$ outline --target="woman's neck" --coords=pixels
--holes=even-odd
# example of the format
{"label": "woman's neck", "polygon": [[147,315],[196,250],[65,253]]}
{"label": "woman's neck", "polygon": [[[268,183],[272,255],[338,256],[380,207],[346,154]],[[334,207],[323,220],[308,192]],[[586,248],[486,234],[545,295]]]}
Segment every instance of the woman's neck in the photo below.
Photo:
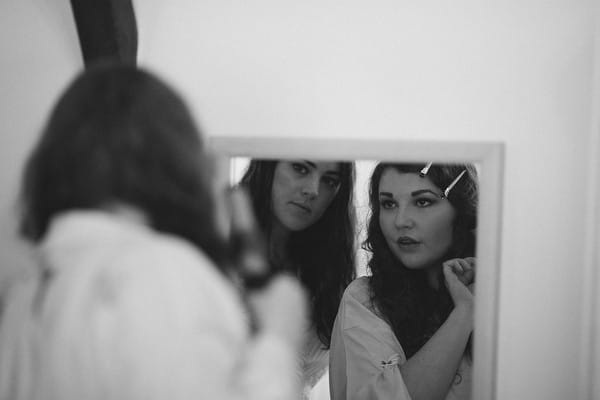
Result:
{"label": "woman's neck", "polygon": [[102,208],[107,211],[120,217],[124,220],[137,224],[144,225],[149,225],[149,218],[142,210],[135,206],[120,202],[111,202],[102,207]]}
{"label": "woman's neck", "polygon": [[428,285],[435,290],[439,290],[442,283],[443,275],[442,268],[442,264],[437,264],[428,268],[426,271]]}

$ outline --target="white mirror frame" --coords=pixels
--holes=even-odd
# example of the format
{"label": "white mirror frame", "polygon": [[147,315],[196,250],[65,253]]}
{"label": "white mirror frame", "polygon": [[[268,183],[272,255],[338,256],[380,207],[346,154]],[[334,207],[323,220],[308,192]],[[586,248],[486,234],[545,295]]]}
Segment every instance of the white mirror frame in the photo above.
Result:
{"label": "white mirror frame", "polygon": [[421,162],[430,161],[442,163],[447,162],[466,162],[477,163],[480,167],[480,184],[477,243],[478,271],[476,291],[473,384],[473,399],[494,400],[496,395],[496,388],[498,333],[498,318],[501,242],[501,221],[503,190],[504,144],[497,142],[462,142],[416,141],[381,139],[336,139],[276,137],[249,137],[219,136],[208,138],[208,145],[218,156],[278,159],[283,158],[304,158],[328,160],[368,160]]}
{"label": "white mirror frame", "polygon": [[[588,155],[589,159],[587,169],[589,174],[587,185],[589,189],[586,212],[587,217],[584,253],[583,300],[582,314],[583,316],[582,333],[580,351],[582,355],[581,384],[583,392],[580,397],[587,400],[600,399],[600,182],[600,74],[595,73],[592,80],[593,90],[591,110],[592,114],[591,125],[592,129]],[[597,69],[600,64],[600,23],[596,23],[596,28],[594,34],[594,55],[593,64]]]}

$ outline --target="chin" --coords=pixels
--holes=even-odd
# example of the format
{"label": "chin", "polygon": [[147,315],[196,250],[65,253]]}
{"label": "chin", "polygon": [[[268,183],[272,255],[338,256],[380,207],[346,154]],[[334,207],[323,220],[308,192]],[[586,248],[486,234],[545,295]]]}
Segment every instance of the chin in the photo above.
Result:
{"label": "chin", "polygon": [[418,261],[419,260],[410,260],[412,259],[407,260],[402,258],[403,257],[398,257],[398,258],[405,268],[411,270],[423,270],[427,269],[430,264]]}
{"label": "chin", "polygon": [[306,229],[311,225],[306,223],[290,222],[292,223],[286,224],[285,223],[285,227],[290,231],[293,232],[297,232],[302,231]]}
{"label": "chin", "polygon": [[410,263],[403,263],[406,268],[410,270],[424,270],[427,268],[423,265],[417,264],[417,265]]}

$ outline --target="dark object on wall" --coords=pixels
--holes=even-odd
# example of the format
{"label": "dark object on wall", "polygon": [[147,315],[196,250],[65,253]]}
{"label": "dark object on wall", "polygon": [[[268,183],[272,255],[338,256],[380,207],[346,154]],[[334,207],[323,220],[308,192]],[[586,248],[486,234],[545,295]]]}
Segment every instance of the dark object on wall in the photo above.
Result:
{"label": "dark object on wall", "polygon": [[131,0],[71,0],[71,4],[78,34],[84,62],[86,67],[96,62],[109,60],[135,64],[137,59],[138,37],[135,15]]}

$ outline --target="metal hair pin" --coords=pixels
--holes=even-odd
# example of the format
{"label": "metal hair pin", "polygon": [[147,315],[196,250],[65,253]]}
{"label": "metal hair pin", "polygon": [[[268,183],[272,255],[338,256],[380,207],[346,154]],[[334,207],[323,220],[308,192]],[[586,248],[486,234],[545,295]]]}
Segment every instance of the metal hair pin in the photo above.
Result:
{"label": "metal hair pin", "polygon": [[442,199],[447,198],[448,195],[450,191],[459,181],[462,177],[467,171],[465,168],[451,183],[450,183],[441,196]]}
{"label": "metal hair pin", "polygon": [[422,178],[426,176],[428,172],[433,163],[432,162],[428,162],[424,168],[422,168],[419,174],[419,176]]}

